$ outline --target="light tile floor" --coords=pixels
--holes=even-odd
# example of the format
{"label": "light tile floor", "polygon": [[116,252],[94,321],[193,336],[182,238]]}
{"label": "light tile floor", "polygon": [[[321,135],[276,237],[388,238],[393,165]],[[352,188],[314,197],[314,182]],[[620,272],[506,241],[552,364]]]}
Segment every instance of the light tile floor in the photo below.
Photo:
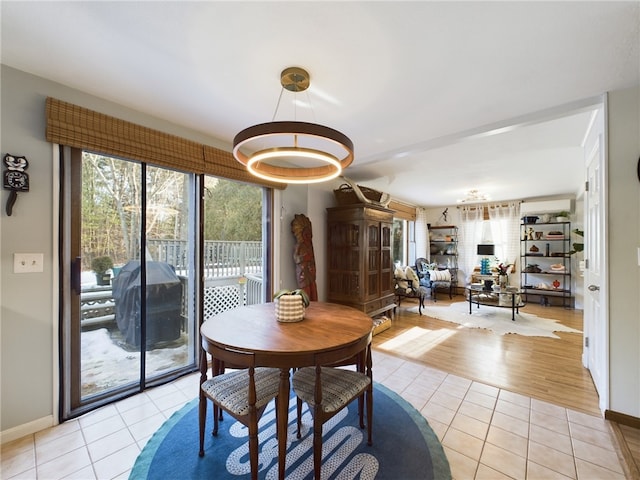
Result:
{"label": "light tile floor", "polygon": [[[374,378],[402,396],[424,415],[442,443],[451,467],[453,478],[457,480],[476,479],[625,479],[607,423],[602,419],[475,382],[374,350]],[[3,445],[0,479],[126,479],[139,453],[151,436],[171,414],[197,395],[199,375],[194,374],[167,385],[156,388],[49,429]]]}

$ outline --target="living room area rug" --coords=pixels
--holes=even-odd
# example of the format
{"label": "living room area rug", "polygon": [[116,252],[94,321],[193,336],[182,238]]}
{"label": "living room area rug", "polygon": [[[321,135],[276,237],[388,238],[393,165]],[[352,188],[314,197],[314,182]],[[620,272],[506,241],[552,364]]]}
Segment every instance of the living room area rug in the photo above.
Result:
{"label": "living room area rug", "polygon": [[[472,314],[469,314],[469,302],[455,302],[448,305],[427,304],[422,310],[423,315],[450,322],[456,323],[467,328],[477,328],[489,330],[498,335],[515,334],[526,336],[537,336],[555,338],[560,338],[554,332],[582,333],[582,331],[565,326],[556,320],[542,317],[524,311],[525,305],[515,316],[515,322],[511,318],[511,309],[485,305],[478,307],[473,303]],[[418,306],[407,309],[412,312],[418,313]]]}

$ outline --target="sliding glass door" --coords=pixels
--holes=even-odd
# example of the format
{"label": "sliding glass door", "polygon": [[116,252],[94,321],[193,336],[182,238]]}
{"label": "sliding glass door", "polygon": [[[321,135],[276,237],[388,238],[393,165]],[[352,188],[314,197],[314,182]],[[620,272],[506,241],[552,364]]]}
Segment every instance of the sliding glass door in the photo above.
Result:
{"label": "sliding glass door", "polygon": [[271,189],[226,179],[178,171],[129,160],[63,147],[61,151],[60,266],[60,419],[69,419],[105,404],[173,379],[197,368],[198,325],[213,315],[236,306],[264,302],[270,291],[270,231],[273,194]]}
{"label": "sliding glass door", "polygon": [[61,418],[71,418],[99,405],[142,390],[147,386],[165,381],[195,367],[197,339],[196,284],[198,265],[197,239],[200,176],[87,152],[68,149],[62,168],[67,172],[63,200],[64,235],[62,243],[63,272],[62,285],[63,291],[61,332],[62,348],[62,387]]}

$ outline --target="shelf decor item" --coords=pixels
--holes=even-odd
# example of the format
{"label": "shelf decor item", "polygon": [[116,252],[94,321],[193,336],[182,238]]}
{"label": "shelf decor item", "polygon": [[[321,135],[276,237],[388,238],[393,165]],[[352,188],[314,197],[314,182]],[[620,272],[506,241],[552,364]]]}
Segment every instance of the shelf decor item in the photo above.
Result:
{"label": "shelf decor item", "polygon": [[339,206],[346,205],[351,205],[361,203],[356,192],[356,188],[360,189],[361,194],[372,202],[377,203],[381,201],[383,195],[382,192],[360,185],[353,186],[344,182],[338,188],[333,191],[336,200]]}
{"label": "shelf decor item", "polygon": [[498,280],[498,285],[502,288],[506,288],[508,285],[508,274],[510,269],[513,265],[511,264],[501,263],[497,266]]}
{"label": "shelf decor item", "polygon": [[[582,242],[573,242],[573,248],[567,254],[572,255],[576,253],[581,252],[584,250],[584,243]],[[580,237],[584,237],[584,231],[576,228],[571,232]]]}
{"label": "shelf decor item", "polygon": [[280,322],[287,322],[289,323],[302,321],[304,319],[305,309],[309,304],[309,298],[305,291],[301,289],[297,289],[295,290],[282,290],[276,293],[274,296],[276,319]]}
{"label": "shelf decor item", "polygon": [[493,256],[495,253],[495,246],[492,244],[477,244],[477,254],[483,256],[480,262],[481,268],[481,275],[489,275],[490,273],[489,262],[490,264],[489,256]]}

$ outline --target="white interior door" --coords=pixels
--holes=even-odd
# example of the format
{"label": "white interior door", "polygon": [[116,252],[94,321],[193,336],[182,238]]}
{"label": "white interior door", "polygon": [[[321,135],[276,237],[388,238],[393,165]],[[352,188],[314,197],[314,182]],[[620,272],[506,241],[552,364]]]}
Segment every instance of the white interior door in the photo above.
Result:
{"label": "white interior door", "polygon": [[584,317],[584,332],[585,338],[583,362],[590,372],[600,398],[600,408],[603,412],[608,406],[608,326],[606,240],[606,171],[603,122],[600,122],[602,126],[596,127],[597,133],[589,149],[586,150],[586,159],[588,188],[585,195],[585,259],[587,263],[585,268]]}

